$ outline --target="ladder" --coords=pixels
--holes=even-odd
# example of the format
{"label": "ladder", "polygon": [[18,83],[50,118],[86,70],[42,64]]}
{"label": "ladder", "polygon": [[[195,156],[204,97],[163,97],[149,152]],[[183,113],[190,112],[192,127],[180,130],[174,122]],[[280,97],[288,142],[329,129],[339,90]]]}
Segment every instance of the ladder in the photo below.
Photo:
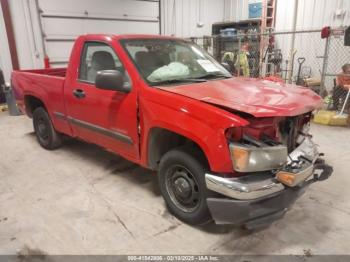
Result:
{"label": "ladder", "polygon": [[273,41],[270,41],[270,36],[268,35],[267,34],[273,31],[275,24],[275,19],[276,11],[275,13],[276,5],[276,1],[278,0],[262,0],[262,12],[260,29],[261,35],[262,33],[260,40],[260,55],[259,59],[260,71],[261,76],[265,77],[265,71],[263,67],[265,62],[263,58],[266,51],[266,50]]}

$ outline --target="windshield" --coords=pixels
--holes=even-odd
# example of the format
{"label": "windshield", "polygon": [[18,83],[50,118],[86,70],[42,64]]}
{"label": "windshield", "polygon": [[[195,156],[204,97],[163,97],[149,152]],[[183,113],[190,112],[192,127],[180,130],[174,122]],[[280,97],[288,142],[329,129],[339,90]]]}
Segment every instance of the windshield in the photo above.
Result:
{"label": "windshield", "polygon": [[213,58],[195,44],[183,40],[171,39],[131,39],[120,41],[143,77],[150,85],[168,84],[192,82],[202,82],[210,79],[225,78],[231,77],[231,74],[224,68]]}

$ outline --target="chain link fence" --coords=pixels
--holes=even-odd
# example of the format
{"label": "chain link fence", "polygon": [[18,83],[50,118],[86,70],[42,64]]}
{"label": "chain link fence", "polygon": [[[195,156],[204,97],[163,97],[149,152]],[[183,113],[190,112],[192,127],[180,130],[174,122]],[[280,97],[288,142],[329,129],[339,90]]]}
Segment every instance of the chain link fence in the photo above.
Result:
{"label": "chain link fence", "polygon": [[345,46],[344,43],[345,32],[345,28],[341,28],[333,29],[329,38],[327,38],[327,48],[325,52],[325,58],[323,80],[324,88],[328,90],[329,96],[329,101],[328,108],[334,110],[341,112],[348,112],[350,105],[350,99],[348,94],[350,86],[350,46]]}
{"label": "chain link fence", "polygon": [[[341,67],[345,64],[350,62],[350,52],[349,47],[344,47],[344,32],[336,34],[337,30],[331,30],[331,36],[327,38],[321,38],[321,29],[317,30],[303,30],[291,32],[276,32],[234,35],[224,35],[196,37],[188,39],[200,46],[213,56],[220,62],[225,63],[233,75],[257,78],[266,78],[271,80],[295,84],[308,87],[324,97],[325,96],[334,92],[336,88],[336,77],[341,71]],[[343,94],[340,97],[339,107],[344,103]]]}

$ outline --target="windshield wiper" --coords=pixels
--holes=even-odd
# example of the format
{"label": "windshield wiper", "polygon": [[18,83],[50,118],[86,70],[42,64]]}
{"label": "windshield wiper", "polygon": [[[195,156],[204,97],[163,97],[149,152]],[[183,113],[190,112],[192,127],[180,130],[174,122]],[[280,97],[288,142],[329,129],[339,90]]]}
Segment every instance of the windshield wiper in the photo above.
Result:
{"label": "windshield wiper", "polygon": [[153,86],[157,85],[168,84],[179,83],[196,82],[194,83],[199,82],[206,82],[206,80],[205,79],[195,78],[183,78],[179,79],[172,79],[166,80],[155,82],[152,83]]}
{"label": "windshield wiper", "polygon": [[230,78],[232,77],[224,74],[218,73],[210,73],[203,75],[195,78],[198,79],[207,79],[222,78]]}

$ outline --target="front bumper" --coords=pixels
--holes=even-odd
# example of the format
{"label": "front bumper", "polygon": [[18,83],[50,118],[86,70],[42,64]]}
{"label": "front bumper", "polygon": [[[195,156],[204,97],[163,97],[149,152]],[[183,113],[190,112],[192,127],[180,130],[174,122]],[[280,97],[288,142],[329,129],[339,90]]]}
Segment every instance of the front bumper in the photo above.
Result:
{"label": "front bumper", "polygon": [[208,207],[216,224],[225,224],[244,225],[248,228],[254,228],[263,226],[283,217],[288,207],[290,207],[298,197],[304,193],[305,187],[295,189],[286,189],[280,192],[273,194],[269,197],[265,197],[253,200],[239,200],[224,198],[208,198],[207,201]]}
{"label": "front bumper", "polygon": [[[332,174],[333,168],[327,165],[318,157],[320,156],[315,145],[310,138],[306,138],[290,155],[285,167],[280,170],[275,170],[258,174],[253,174],[235,178],[226,178],[210,174],[205,174],[207,188],[218,193],[225,196],[227,198],[207,198],[207,204],[213,218],[217,224],[229,224],[244,225],[249,228],[255,228],[270,223],[275,220],[281,218],[298,197],[303,194],[307,186],[317,181],[326,179]],[[279,173],[285,172],[286,169],[294,178],[293,183],[289,184],[278,181]]]}

